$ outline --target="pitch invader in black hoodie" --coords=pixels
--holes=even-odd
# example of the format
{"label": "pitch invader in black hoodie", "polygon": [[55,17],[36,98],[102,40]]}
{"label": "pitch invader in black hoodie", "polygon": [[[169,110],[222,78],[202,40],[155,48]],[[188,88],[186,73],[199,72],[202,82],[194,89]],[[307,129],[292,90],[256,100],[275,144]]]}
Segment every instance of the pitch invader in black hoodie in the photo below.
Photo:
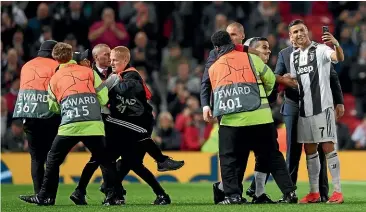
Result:
{"label": "pitch invader in black hoodie", "polygon": [[111,63],[113,74],[104,82],[109,90],[109,105],[110,115],[106,119],[106,140],[114,141],[116,147],[114,148],[116,157],[122,156],[122,160],[118,161],[119,173],[122,181],[131,169],[151,186],[157,197],[153,204],[161,205],[166,204],[170,204],[170,198],[165,192],[154,176],[143,164],[143,158],[153,142],[151,136],[154,118],[152,114],[152,107],[148,102],[151,97],[151,93],[143,80],[135,68],[129,66],[130,58],[130,52],[128,48],[121,46],[114,48],[111,52]]}

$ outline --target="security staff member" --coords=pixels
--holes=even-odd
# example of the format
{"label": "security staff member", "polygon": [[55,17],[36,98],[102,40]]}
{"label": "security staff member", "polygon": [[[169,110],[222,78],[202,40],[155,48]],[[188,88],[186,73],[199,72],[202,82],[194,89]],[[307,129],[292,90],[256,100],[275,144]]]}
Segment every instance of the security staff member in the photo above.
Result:
{"label": "security staff member", "polygon": [[116,168],[112,162],[112,158],[106,153],[104,145],[104,125],[101,116],[101,106],[105,105],[108,101],[108,90],[102,86],[102,81],[91,69],[83,66],[77,65],[75,61],[71,60],[73,54],[71,45],[64,43],[57,43],[52,52],[52,57],[60,63],[60,67],[56,74],[50,80],[48,91],[49,97],[48,101],[49,105],[49,109],[55,113],[60,113],[62,118],[58,133],[53,143],[49,152],[46,166],[46,170],[42,187],[39,193],[33,196],[19,196],[23,201],[40,205],[54,205],[58,188],[59,176],[59,167],[75,144],[81,140],[101,165],[104,181],[106,182],[107,192],[106,198],[104,202],[105,205],[117,205],[122,203],[116,196],[114,190],[116,172]]}
{"label": "security staff member", "polygon": [[[273,172],[271,173],[282,172],[285,176],[287,173],[288,179],[284,179],[278,184],[287,184],[288,189],[286,193],[294,193],[296,188],[291,183],[283,156],[276,148],[276,140],[274,134],[274,128],[272,114],[268,104],[267,95],[271,93],[275,80],[273,73],[269,69],[259,58],[253,55],[242,52],[234,51],[235,47],[231,40],[230,35],[225,31],[217,31],[211,38],[213,44],[219,53],[219,58],[210,68],[208,72],[213,93],[213,112],[208,104],[203,107],[203,116],[206,121],[212,121],[213,117],[218,117],[220,122],[219,131],[219,152],[222,181],[226,198],[218,204],[241,204],[243,201],[241,195],[242,191],[241,184],[244,174],[238,174],[245,171],[250,150],[254,150],[255,154],[261,156],[259,162],[262,170],[255,170],[262,173]],[[209,103],[209,98],[204,100]],[[279,153],[283,157],[277,157]],[[206,87],[201,89],[211,89]],[[240,172],[237,168],[241,168]]]}
{"label": "security staff member", "polygon": [[[86,198],[85,199],[86,193],[86,189],[92,176],[99,166],[99,164],[96,159],[93,154],[89,161],[85,166],[82,172],[80,179],[76,188],[74,192],[71,194],[70,199],[77,205],[87,205]],[[88,58],[89,51],[88,49],[83,52],[74,52],[73,55],[73,60],[79,65],[81,65],[85,67],[91,68],[90,61],[86,58]],[[126,192],[120,183],[117,180],[116,185],[116,190],[117,196],[118,194],[121,201]],[[102,117],[102,118],[104,122],[106,116],[103,112],[105,110],[109,110],[105,108],[107,107],[102,107]],[[106,154],[107,154],[111,151],[107,149],[109,147],[106,142]],[[104,75],[100,74],[98,74],[101,78],[103,80]],[[98,70],[93,69],[95,73],[99,73]],[[109,53],[108,56],[109,58]]]}
{"label": "security staff member", "polygon": [[52,49],[58,43],[53,40],[47,40],[42,43],[37,55],[37,57],[29,61],[22,67],[20,79],[20,90],[17,98],[13,115],[13,119],[23,119],[24,127],[31,157],[31,172],[35,195],[40,191],[43,180],[44,172],[44,166],[47,159],[47,154],[57,133],[57,130],[61,120],[60,116],[55,114],[49,110],[47,101],[48,97],[47,88],[49,81],[54,74],[59,62],[52,59]]}
{"label": "security staff member", "polygon": [[[265,55],[253,48],[248,46],[249,45],[242,45],[243,41],[245,38],[245,34],[243,25],[237,22],[233,22],[227,26],[226,30],[229,34],[234,44],[243,46],[243,51],[246,52],[257,55],[258,56],[264,60],[267,56]],[[202,79],[201,88],[201,103],[207,106],[209,102],[205,102],[205,101],[210,99],[211,94],[211,90],[210,90],[204,86],[202,86],[210,82],[209,81],[207,77]],[[207,59],[204,72],[204,76],[208,76],[208,70],[210,67],[216,60],[218,56],[218,53],[216,49],[212,49],[209,53],[209,55]]]}
{"label": "security staff member", "polygon": [[[247,40],[244,45],[254,48],[258,51],[265,55],[267,57],[263,60],[262,58],[262,61],[266,64],[268,63],[271,52],[269,44],[267,38],[261,37],[254,37]],[[246,194],[251,197],[255,197],[256,187],[256,182],[253,178],[252,183],[248,189],[247,188]],[[277,91],[278,90],[274,89],[273,90],[269,96],[267,97],[270,104],[270,105],[276,102],[277,98]],[[265,183],[267,183],[270,173],[268,173],[265,180]],[[268,198],[265,202],[271,203],[271,200]],[[260,184],[257,186],[264,187],[264,184]],[[277,134],[277,130],[276,133],[276,137],[278,137]],[[274,88],[278,86],[276,85],[275,84]],[[259,188],[262,189],[264,188]]]}
{"label": "security staff member", "polygon": [[[302,152],[302,147],[303,145],[297,142],[297,126],[299,115],[299,95],[297,90],[292,88],[294,81],[283,76],[290,73],[290,56],[292,52],[298,48],[297,44],[292,41],[293,45],[284,49],[279,52],[278,59],[275,70],[276,78],[276,82],[285,86],[285,99],[281,109],[286,127],[286,140],[287,146],[286,161],[291,177],[293,183],[296,184],[298,175],[299,164]],[[344,113],[343,96],[342,91],[337,72],[335,71],[333,66],[331,66],[330,77],[330,85],[336,109],[337,116],[342,117]],[[328,196],[329,188],[327,172],[327,165],[325,155],[322,148],[318,148],[320,163],[321,161],[321,168],[319,178],[319,189],[322,202],[328,202]]]}

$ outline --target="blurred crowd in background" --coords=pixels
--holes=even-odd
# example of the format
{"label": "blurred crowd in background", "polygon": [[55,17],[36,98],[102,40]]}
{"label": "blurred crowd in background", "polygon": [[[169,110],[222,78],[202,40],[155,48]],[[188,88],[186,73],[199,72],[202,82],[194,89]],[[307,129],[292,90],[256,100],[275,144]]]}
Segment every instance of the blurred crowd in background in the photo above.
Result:
{"label": "blurred crowd in background", "polygon": [[[98,43],[105,43],[112,48],[123,44],[131,49],[131,64],[136,67],[153,92],[154,112],[156,116],[156,127],[153,137],[156,142],[163,150],[182,151],[201,151],[207,142],[217,142],[217,124],[208,124],[203,121],[199,99],[200,83],[205,61],[212,46],[210,36],[217,30],[224,30],[230,22],[234,21],[244,24],[246,39],[255,36],[267,37],[272,53],[268,64],[274,71],[278,52],[289,45],[287,25],[292,19],[301,18],[307,23],[312,40],[320,42],[322,26],[327,25],[338,40],[345,52],[345,61],[335,66],[339,75],[345,99],[346,114],[337,124],[338,128],[339,150],[366,149],[366,75],[366,2],[224,2],[220,1],[208,2],[129,2],[125,1],[115,2],[9,2],[1,1],[1,151],[27,151],[27,142],[24,135],[21,121],[13,121],[12,116],[19,87],[19,75],[23,64],[36,56],[41,43],[45,40],[52,39],[71,44],[76,52],[91,49]],[[273,108],[274,119],[279,129],[284,127],[280,111],[283,95],[279,94],[278,105]],[[85,151],[84,146],[74,147],[74,151]]]}

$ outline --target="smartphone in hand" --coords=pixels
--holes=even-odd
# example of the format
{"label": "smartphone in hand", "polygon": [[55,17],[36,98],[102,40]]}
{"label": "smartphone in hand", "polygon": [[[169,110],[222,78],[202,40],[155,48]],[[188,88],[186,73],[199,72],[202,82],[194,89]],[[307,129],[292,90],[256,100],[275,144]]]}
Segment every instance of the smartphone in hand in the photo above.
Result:
{"label": "smartphone in hand", "polygon": [[[329,34],[329,26],[322,26],[322,30],[323,36],[327,31]],[[324,42],[328,42],[328,39],[323,39]]]}
{"label": "smartphone in hand", "polygon": [[327,26],[322,26],[322,31],[324,35],[325,32],[329,32],[329,27]]}

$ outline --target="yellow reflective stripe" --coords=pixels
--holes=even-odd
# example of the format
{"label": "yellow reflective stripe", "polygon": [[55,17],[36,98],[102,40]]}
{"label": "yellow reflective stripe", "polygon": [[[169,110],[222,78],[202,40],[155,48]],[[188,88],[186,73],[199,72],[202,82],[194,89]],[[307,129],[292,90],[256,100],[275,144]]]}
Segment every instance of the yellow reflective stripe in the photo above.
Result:
{"label": "yellow reflective stripe", "polygon": [[106,87],[105,83],[104,82],[102,83],[96,88],[95,89],[97,93],[101,91],[102,89]]}
{"label": "yellow reflective stripe", "polygon": [[262,83],[261,78],[260,80],[260,76],[256,70],[255,66],[252,60],[252,59],[248,53],[247,55],[249,59],[249,62],[253,73],[255,76],[258,83]]}
{"label": "yellow reflective stripe", "polygon": [[262,76],[264,76],[266,73],[268,69],[268,67],[269,66],[265,65],[261,73],[259,74]]}
{"label": "yellow reflective stripe", "polygon": [[271,86],[266,85],[268,86],[264,85],[265,92],[266,91],[272,91],[273,87],[272,89]]}

